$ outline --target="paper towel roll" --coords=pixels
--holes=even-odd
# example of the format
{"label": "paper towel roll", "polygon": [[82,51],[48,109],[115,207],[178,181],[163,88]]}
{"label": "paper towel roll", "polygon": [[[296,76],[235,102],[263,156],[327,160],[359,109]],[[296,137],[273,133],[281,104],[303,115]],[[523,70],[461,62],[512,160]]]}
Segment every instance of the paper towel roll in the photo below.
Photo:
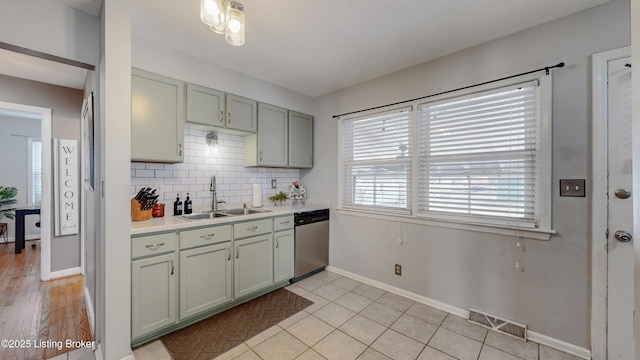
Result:
{"label": "paper towel roll", "polygon": [[254,184],[252,185],[253,191],[253,207],[261,207],[263,206],[262,197],[262,185],[260,184]]}

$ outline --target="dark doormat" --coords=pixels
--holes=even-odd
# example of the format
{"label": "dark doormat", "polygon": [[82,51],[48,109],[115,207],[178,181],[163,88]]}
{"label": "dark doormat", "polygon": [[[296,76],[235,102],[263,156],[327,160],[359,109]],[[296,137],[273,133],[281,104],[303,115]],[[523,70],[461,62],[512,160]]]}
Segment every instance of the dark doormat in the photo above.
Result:
{"label": "dark doormat", "polygon": [[282,288],[194,324],[162,337],[161,341],[170,353],[174,360],[209,360],[227,351],[294,314],[311,305],[313,302]]}

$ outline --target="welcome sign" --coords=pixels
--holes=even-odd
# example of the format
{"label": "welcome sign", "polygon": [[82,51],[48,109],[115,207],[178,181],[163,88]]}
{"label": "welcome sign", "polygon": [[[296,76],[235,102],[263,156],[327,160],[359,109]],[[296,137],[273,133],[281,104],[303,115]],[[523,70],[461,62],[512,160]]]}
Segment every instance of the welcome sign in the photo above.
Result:
{"label": "welcome sign", "polygon": [[55,182],[55,236],[59,236],[77,234],[79,229],[79,213],[78,209],[79,205],[78,186],[78,151],[77,140],[61,139],[54,139],[54,157],[55,163],[54,170]]}

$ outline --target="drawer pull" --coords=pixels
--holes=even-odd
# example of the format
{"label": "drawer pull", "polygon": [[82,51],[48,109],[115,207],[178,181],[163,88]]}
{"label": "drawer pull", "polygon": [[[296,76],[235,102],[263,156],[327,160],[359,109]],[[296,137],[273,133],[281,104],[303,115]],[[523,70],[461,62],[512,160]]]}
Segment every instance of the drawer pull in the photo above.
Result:
{"label": "drawer pull", "polygon": [[246,229],[247,230],[254,232],[258,229],[258,226],[254,226]]}
{"label": "drawer pull", "polygon": [[156,250],[165,245],[164,241],[163,243],[158,243],[145,245],[147,246],[145,247],[151,250]]}
{"label": "drawer pull", "polygon": [[209,240],[212,239],[215,235],[215,233],[210,233],[212,234],[202,235],[199,237],[203,239],[205,240]]}
{"label": "drawer pull", "polygon": [[288,224],[291,222],[288,220],[286,221],[284,221],[279,224],[283,225]]}

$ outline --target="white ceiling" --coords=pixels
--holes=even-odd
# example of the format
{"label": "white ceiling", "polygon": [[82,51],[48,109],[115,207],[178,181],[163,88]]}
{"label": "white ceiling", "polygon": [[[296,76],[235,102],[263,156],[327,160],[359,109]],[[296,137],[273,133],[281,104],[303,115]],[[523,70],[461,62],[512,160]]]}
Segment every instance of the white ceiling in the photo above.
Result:
{"label": "white ceiling", "polygon": [[[605,3],[610,0],[417,0],[374,1],[369,0],[328,1],[324,0],[242,0],[246,15],[246,44],[240,48],[226,44],[223,36],[213,33],[199,19],[199,0],[130,0],[133,10],[133,35],[153,41],[216,64],[309,96],[314,97],[418,64]],[[101,0],[55,0],[95,15],[99,14]]]}

